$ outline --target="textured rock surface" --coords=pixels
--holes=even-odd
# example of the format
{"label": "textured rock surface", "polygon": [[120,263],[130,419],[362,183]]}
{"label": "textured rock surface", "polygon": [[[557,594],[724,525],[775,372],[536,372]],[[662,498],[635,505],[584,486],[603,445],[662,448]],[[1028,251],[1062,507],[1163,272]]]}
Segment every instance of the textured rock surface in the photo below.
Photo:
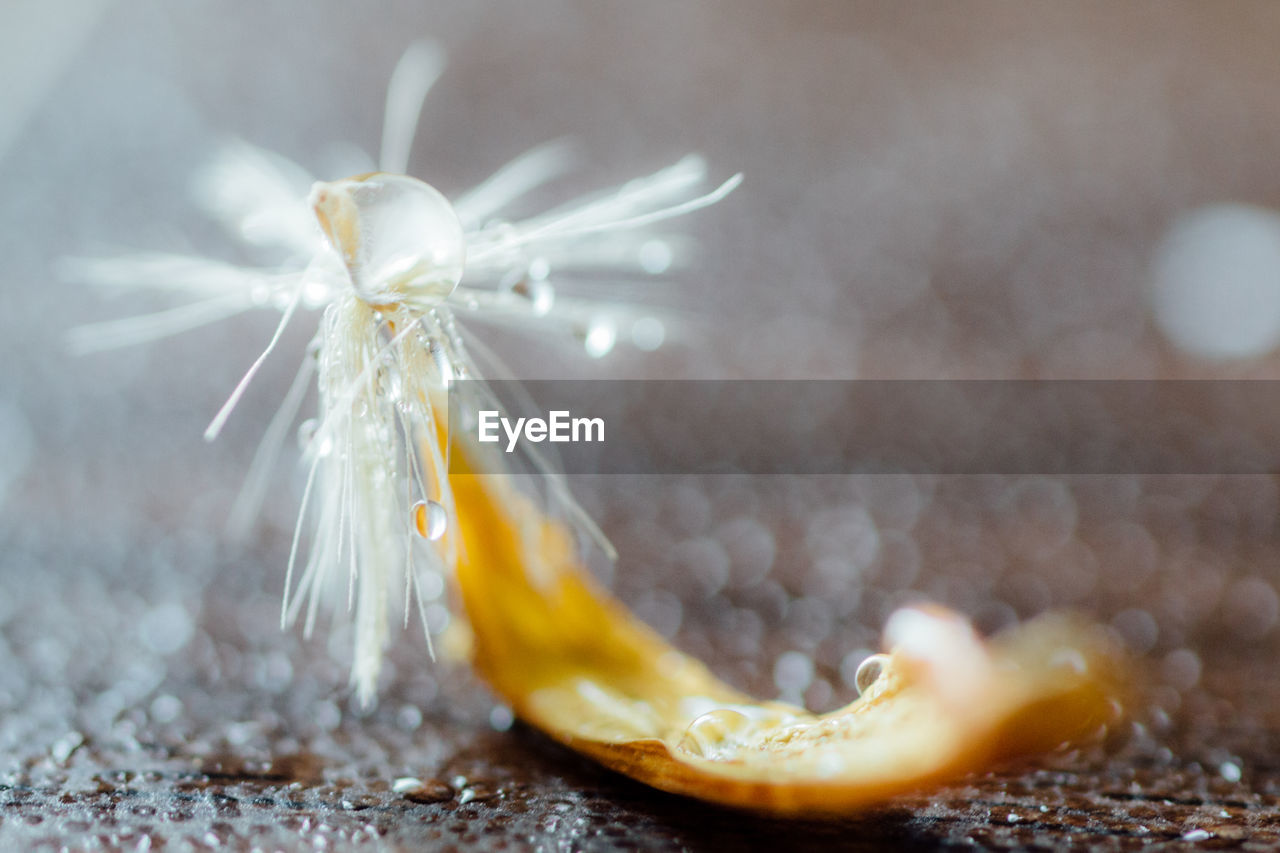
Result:
{"label": "textured rock surface", "polygon": [[[255,538],[235,545],[219,532],[263,425],[292,374],[285,354],[259,380],[217,445],[198,435],[271,327],[271,317],[248,318],[152,345],[76,360],[60,350],[65,327],[158,304],[98,299],[55,282],[50,268],[61,254],[125,247],[238,253],[195,214],[180,188],[220,134],[237,133],[327,174],[344,141],[375,147],[385,78],[409,37],[439,36],[454,59],[426,109],[412,171],[453,192],[530,145],[568,133],[578,138],[584,166],[569,191],[654,167],[696,147],[722,172],[747,171],[740,195],[687,225],[702,244],[701,260],[659,296],[709,318],[696,338],[645,357],[624,350],[600,363],[523,337],[498,344],[535,375],[754,377],[1271,377],[1277,357],[1219,366],[1181,358],[1158,339],[1144,308],[1145,265],[1153,243],[1178,209],[1224,198],[1280,206],[1277,10],[1273,4],[1099,3],[1034,13],[1012,5],[973,2],[948,13],[923,4],[529,4],[432,10],[407,2],[368,18],[348,4],[274,4],[268,9],[155,3],[109,6],[0,156],[6,253],[0,360],[0,848],[324,849],[449,843],[511,849],[721,848],[730,842],[843,846],[1138,847],[1157,839],[1269,849],[1280,843],[1277,482],[1273,477],[580,478],[574,485],[622,552],[607,580],[640,615],[737,687],[827,710],[853,698],[853,671],[896,604],[926,596],[966,611],[988,631],[1056,605],[1074,607],[1113,627],[1143,658],[1146,688],[1131,725],[1100,747],[975,779],[840,823],[775,823],[662,796],[607,774],[522,728],[460,667],[430,662],[420,635],[407,631],[393,650],[378,708],[364,714],[347,696],[346,638],[325,630],[309,641],[277,629],[278,600],[300,480],[283,465]],[[282,348],[299,354],[306,337],[297,329]]]}

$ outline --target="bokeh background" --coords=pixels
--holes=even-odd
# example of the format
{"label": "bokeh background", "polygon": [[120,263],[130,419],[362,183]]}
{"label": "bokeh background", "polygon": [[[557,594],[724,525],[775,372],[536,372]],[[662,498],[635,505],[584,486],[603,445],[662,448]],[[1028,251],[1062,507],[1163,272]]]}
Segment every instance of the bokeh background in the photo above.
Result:
{"label": "bokeh background", "polygon": [[[574,487],[622,553],[607,580],[642,617],[737,687],[827,710],[853,699],[852,674],[893,607],[922,597],[955,606],[990,631],[1050,608],[1072,607],[1107,625],[1138,654],[1145,688],[1131,720],[1101,746],[969,781],[841,823],[791,825],[760,821],[652,793],[595,768],[520,727],[461,666],[429,661],[420,633],[399,639],[377,708],[363,713],[348,696],[344,636],[278,631],[278,600],[301,480],[286,460],[252,539],[233,543],[222,528],[260,434],[292,375],[293,356],[281,356],[257,380],[220,441],[207,446],[199,435],[276,321],[248,316],[162,342],[76,359],[62,339],[74,325],[161,307],[155,300],[107,300],[56,275],[58,258],[138,247],[245,257],[194,208],[188,179],[226,136],[240,136],[324,174],[349,145],[376,151],[386,79],[413,39],[438,39],[451,61],[425,108],[410,172],[454,194],[530,146],[567,135],[576,141],[580,167],[548,192],[555,200],[658,168],[692,149],[707,155],[714,177],[744,171],[747,183],[725,203],[681,223],[700,251],[654,298],[687,314],[685,333],[651,355],[623,345],[599,362],[528,334],[487,338],[530,377],[1270,379],[1280,363],[1280,7],[1272,2],[746,2],[208,3],[10,0],[0,41],[0,234],[0,508],[0,846],[11,848],[392,848],[430,842],[517,848],[662,849],[748,842],[823,846],[1134,846],[1160,839],[1270,847],[1280,839],[1277,484],[1274,476],[575,478]],[[407,775],[429,783],[417,802],[389,789]],[[299,354],[307,337],[300,323],[281,349]]]}

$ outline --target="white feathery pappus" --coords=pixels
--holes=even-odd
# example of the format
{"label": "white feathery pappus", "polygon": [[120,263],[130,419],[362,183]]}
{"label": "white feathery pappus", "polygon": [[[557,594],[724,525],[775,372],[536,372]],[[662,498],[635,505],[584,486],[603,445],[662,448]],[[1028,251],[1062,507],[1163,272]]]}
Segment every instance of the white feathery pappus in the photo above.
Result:
{"label": "white feathery pappus", "polygon": [[[742,181],[737,174],[707,194],[697,193],[706,167],[692,155],[659,172],[531,218],[508,222],[499,216],[509,204],[567,169],[569,157],[563,142],[534,147],[452,202],[431,186],[404,174],[424,97],[443,69],[443,52],[426,42],[413,44],[399,61],[388,88],[381,151],[376,170],[336,181],[316,182],[296,163],[243,142],[228,143],[196,178],[196,199],[209,214],[275,264],[247,268],[193,255],[142,253],[67,261],[68,275],[101,287],[149,289],[183,295],[185,303],[156,313],[80,327],[71,333],[71,347],[85,353],[166,337],[260,307],[282,313],[274,334],[209,425],[204,437],[214,439],[291,321],[301,312],[321,311],[318,330],[280,407],[267,428],[229,523],[233,532],[246,531],[258,511],[270,472],[313,382],[318,389],[319,411],[297,427],[307,478],[288,563],[281,623],[313,629],[322,597],[335,589],[354,619],[353,686],[362,705],[372,703],[394,611],[407,623],[415,605],[427,630],[423,589],[439,589],[457,558],[455,515],[439,434],[442,402],[455,379],[482,379],[468,346],[482,346],[457,320],[541,326],[575,335],[590,356],[601,357],[613,347],[619,329],[642,323],[653,346],[662,340],[661,322],[625,303],[557,295],[550,273],[576,269],[661,274],[672,264],[672,245],[647,226],[717,203]],[[577,526],[612,550],[551,471],[553,492]],[[302,557],[302,529],[312,519],[310,546]]]}

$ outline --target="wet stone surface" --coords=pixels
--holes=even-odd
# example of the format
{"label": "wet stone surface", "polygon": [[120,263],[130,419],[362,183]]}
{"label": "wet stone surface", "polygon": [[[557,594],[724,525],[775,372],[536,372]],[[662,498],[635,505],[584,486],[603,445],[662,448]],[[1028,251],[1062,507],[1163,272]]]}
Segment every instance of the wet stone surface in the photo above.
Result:
{"label": "wet stone surface", "polygon": [[[0,838],[11,847],[58,850],[72,837],[88,845],[142,849],[411,847],[432,842],[500,848],[662,849],[770,842],[846,848],[948,844],[1016,848],[1073,844],[1102,849],[1131,849],[1159,840],[1263,850],[1280,838],[1280,688],[1268,673],[1273,641],[1224,642],[1226,611],[1213,610],[1200,625],[1183,627],[1170,612],[1152,610],[1155,623],[1182,629],[1168,640],[1158,639],[1138,667],[1144,682],[1128,721],[1099,744],[912,797],[848,820],[819,823],[764,820],[660,794],[604,771],[519,724],[508,727],[487,691],[461,665],[430,661],[419,639],[404,636],[391,655],[392,669],[377,707],[362,711],[343,686],[345,673],[325,642],[277,632],[269,592],[258,587],[253,558],[222,559],[213,545],[205,579],[192,570],[167,585],[196,604],[190,625],[168,624],[187,639],[177,650],[153,640],[141,558],[123,560],[129,573],[83,575],[67,589],[51,576],[35,576],[23,587],[30,601],[63,601],[8,613],[1,636],[8,656],[0,721]],[[821,568],[784,555],[768,576],[708,595],[691,593],[681,562],[618,565],[617,588],[633,606],[654,589],[667,591],[682,609],[673,640],[684,649],[701,652],[725,678],[763,697],[799,692],[816,708],[834,707],[856,696],[856,672],[841,664],[847,651],[874,642],[870,632],[841,627],[846,618],[823,612],[803,590]],[[857,623],[873,623],[882,600],[911,599],[870,580],[855,609]],[[754,514],[803,536],[804,518],[786,519],[763,498]],[[1093,613],[1127,612],[1143,602],[1085,599]],[[74,615],[80,632],[103,641],[85,644],[73,633],[47,632]],[[77,563],[74,539],[63,538],[54,552],[65,566]],[[177,563],[196,554],[191,542],[171,544]],[[704,489],[710,505],[735,503],[713,485]],[[791,670],[799,654],[809,660],[805,685]],[[776,551],[789,556],[804,546],[783,539]],[[740,648],[744,624],[754,625],[751,648]],[[705,522],[709,531],[721,525],[714,510]],[[22,553],[23,541],[13,535],[10,553]],[[624,533],[615,536],[625,555],[630,544]],[[806,625],[787,618],[799,609]],[[26,548],[52,547],[29,539]]]}

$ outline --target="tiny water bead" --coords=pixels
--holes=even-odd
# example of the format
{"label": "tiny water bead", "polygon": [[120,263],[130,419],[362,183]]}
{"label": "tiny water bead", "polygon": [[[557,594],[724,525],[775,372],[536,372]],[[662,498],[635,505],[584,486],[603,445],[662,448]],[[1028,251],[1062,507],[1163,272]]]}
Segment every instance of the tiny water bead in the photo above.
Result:
{"label": "tiny water bead", "polygon": [[536,257],[529,262],[527,269],[527,274],[530,279],[544,281],[550,277],[551,271],[551,265],[548,259],[544,257]]}
{"label": "tiny water bead", "polygon": [[888,664],[888,656],[884,654],[874,654],[864,659],[857,669],[855,676],[855,686],[860,696],[864,694],[881,676]]}
{"label": "tiny water bead", "polygon": [[411,517],[413,526],[419,536],[429,541],[438,541],[444,534],[447,527],[447,510],[438,502],[430,500],[416,502],[411,509]]}
{"label": "tiny water bead", "polygon": [[403,794],[415,791],[421,788],[424,785],[421,779],[414,777],[400,777],[395,779],[392,785],[392,792],[399,794]]}
{"label": "tiny water bead", "polygon": [[309,418],[302,421],[297,428],[297,441],[299,449],[305,452],[310,446],[314,439],[319,426],[319,421],[315,418]]}
{"label": "tiny water bead", "polygon": [[749,716],[728,707],[707,712],[695,718],[689,725],[677,745],[678,749],[705,758],[714,758],[734,737],[747,729],[751,722]]}
{"label": "tiny water bead", "polygon": [[499,704],[493,707],[489,714],[489,724],[496,731],[502,732],[510,730],[514,723],[515,718],[512,709],[505,705]]}
{"label": "tiny water bead", "polygon": [[429,184],[407,176],[376,173],[332,182],[318,182],[311,191],[310,202],[325,235],[341,257],[357,295],[371,305],[407,303],[425,307],[443,302],[454,290],[462,277],[466,252],[463,229],[449,201]]}
{"label": "tiny water bead", "polygon": [[297,441],[299,450],[305,453],[312,453],[321,457],[327,456],[333,451],[333,439],[327,435],[319,446],[315,446],[315,440],[320,430],[321,425],[318,418],[309,418],[302,421],[297,428]]}
{"label": "tiny water bead", "polygon": [[578,330],[578,334],[588,355],[593,358],[602,358],[613,350],[617,337],[617,327],[611,319],[606,317],[592,318],[585,326]]}

